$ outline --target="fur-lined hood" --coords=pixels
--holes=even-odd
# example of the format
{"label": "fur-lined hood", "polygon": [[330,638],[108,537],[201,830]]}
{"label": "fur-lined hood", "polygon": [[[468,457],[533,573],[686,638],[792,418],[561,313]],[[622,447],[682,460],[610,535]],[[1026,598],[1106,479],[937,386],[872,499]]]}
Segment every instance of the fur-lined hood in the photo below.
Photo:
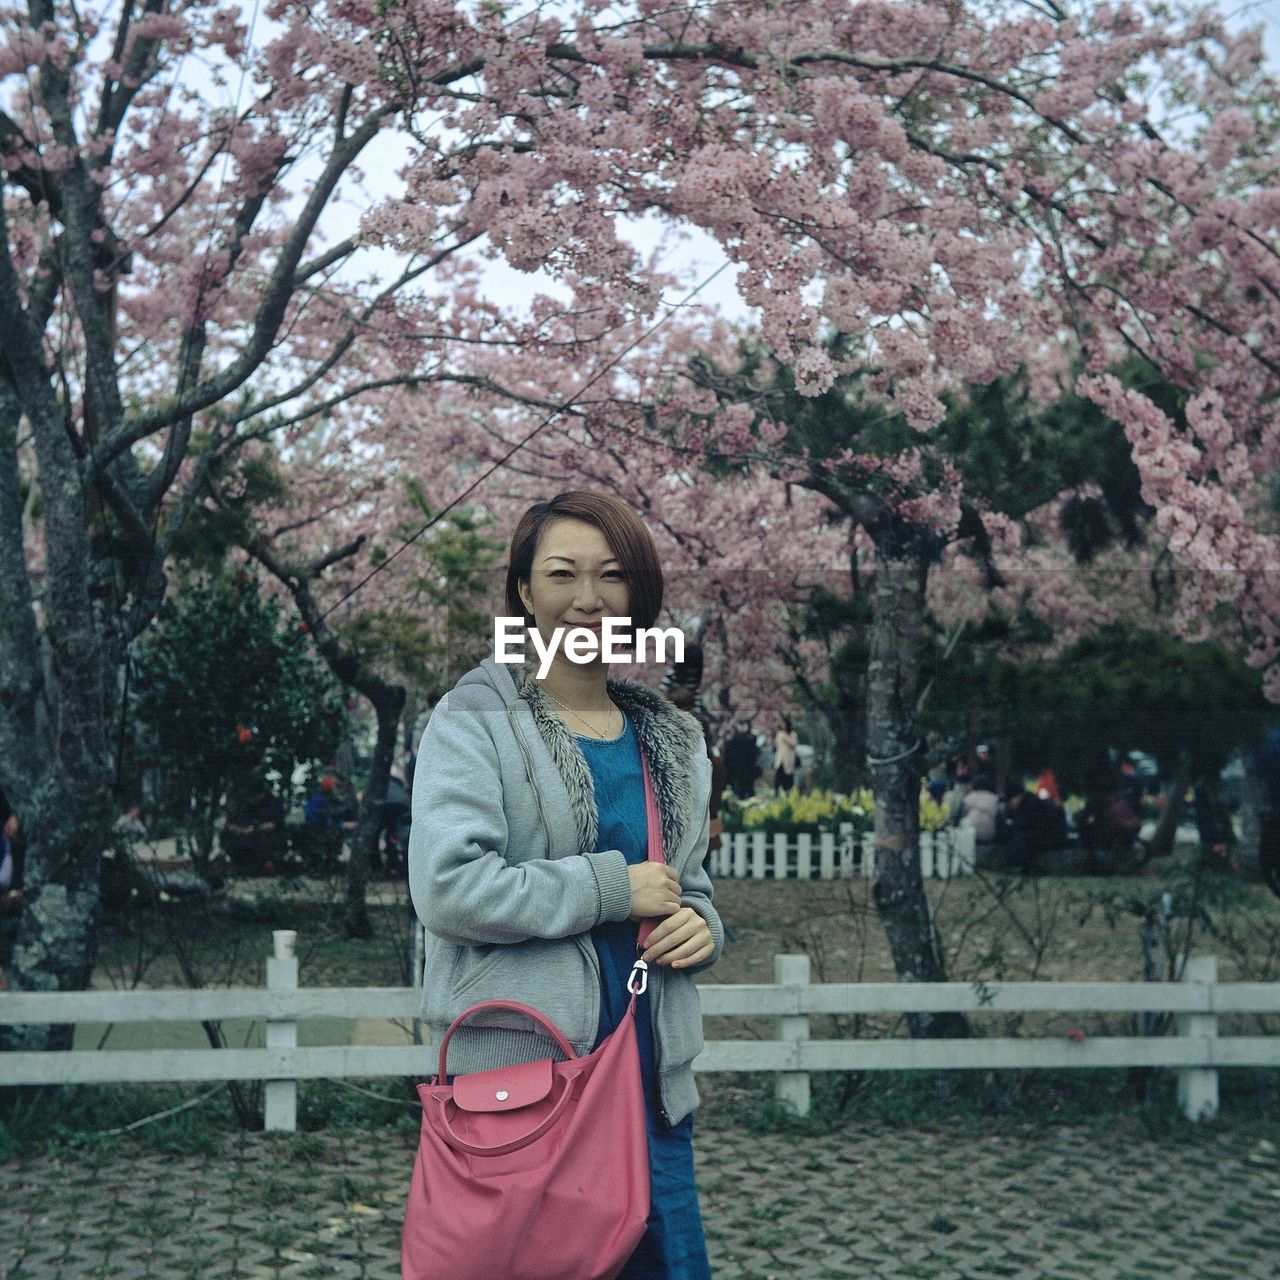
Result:
{"label": "fur-lined hood", "polygon": [[[697,719],[673,706],[667,699],[636,681],[608,681],[608,691],[617,706],[631,719],[648,762],[662,821],[664,849],[669,856],[681,848],[694,818],[694,763],[705,755],[705,739]],[[594,852],[599,830],[592,775],[581,750],[534,676],[534,664],[498,664],[491,656],[459,681],[459,686],[483,682],[497,691],[508,705],[523,700],[565,784],[578,837],[579,853]]]}

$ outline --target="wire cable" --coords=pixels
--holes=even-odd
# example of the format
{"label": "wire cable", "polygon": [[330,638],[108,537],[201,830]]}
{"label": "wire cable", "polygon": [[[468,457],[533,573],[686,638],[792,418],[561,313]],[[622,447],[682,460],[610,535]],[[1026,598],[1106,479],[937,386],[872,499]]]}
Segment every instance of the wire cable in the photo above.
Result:
{"label": "wire cable", "polygon": [[[400,544],[394,552],[376,566],[319,616],[319,621],[323,621],[350,599],[428,531],[531,441],[554,419],[575,403],[573,398],[557,405],[530,431],[425,524]],[[676,312],[685,308],[731,264],[726,260],[676,304],[597,371],[577,392],[579,397],[619,363],[629,353],[659,330]]]}

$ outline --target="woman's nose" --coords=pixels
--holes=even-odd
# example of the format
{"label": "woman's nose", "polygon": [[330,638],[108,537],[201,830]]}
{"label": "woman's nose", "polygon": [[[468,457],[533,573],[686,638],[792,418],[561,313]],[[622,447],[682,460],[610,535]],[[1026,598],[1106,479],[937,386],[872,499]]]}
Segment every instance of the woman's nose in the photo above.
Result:
{"label": "woman's nose", "polygon": [[597,577],[590,574],[582,574],[579,578],[574,600],[574,605],[580,612],[591,613],[603,605]]}

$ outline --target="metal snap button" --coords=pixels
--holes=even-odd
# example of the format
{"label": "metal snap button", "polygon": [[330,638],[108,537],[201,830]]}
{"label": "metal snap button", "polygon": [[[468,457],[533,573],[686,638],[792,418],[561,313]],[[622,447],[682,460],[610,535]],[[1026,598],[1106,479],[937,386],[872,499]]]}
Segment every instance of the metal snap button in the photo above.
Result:
{"label": "metal snap button", "polygon": [[501,1090],[496,1093],[496,1097],[498,1101],[506,1101],[509,1095],[507,1090]]}

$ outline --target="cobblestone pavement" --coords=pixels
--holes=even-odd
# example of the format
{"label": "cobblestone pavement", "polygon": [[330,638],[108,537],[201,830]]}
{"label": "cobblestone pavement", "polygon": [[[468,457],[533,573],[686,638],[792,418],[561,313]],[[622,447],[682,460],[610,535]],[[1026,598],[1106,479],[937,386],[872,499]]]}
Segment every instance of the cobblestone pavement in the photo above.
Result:
{"label": "cobblestone pavement", "polygon": [[[958,1136],[942,1128],[879,1130],[859,1126],[816,1138],[704,1126],[696,1137],[702,1198],[716,1280],[877,1280],[883,1278],[1050,1280],[1276,1280],[1280,1275],[1280,1162],[1274,1142],[1241,1126],[1156,1141],[1062,1128]],[[350,1132],[235,1136],[215,1156],[167,1156],[128,1150],[37,1158],[0,1165],[4,1229],[0,1244],[0,1275],[7,1280],[85,1280],[89,1278],[357,1278],[397,1280],[400,1217],[413,1149],[404,1134]]]}

